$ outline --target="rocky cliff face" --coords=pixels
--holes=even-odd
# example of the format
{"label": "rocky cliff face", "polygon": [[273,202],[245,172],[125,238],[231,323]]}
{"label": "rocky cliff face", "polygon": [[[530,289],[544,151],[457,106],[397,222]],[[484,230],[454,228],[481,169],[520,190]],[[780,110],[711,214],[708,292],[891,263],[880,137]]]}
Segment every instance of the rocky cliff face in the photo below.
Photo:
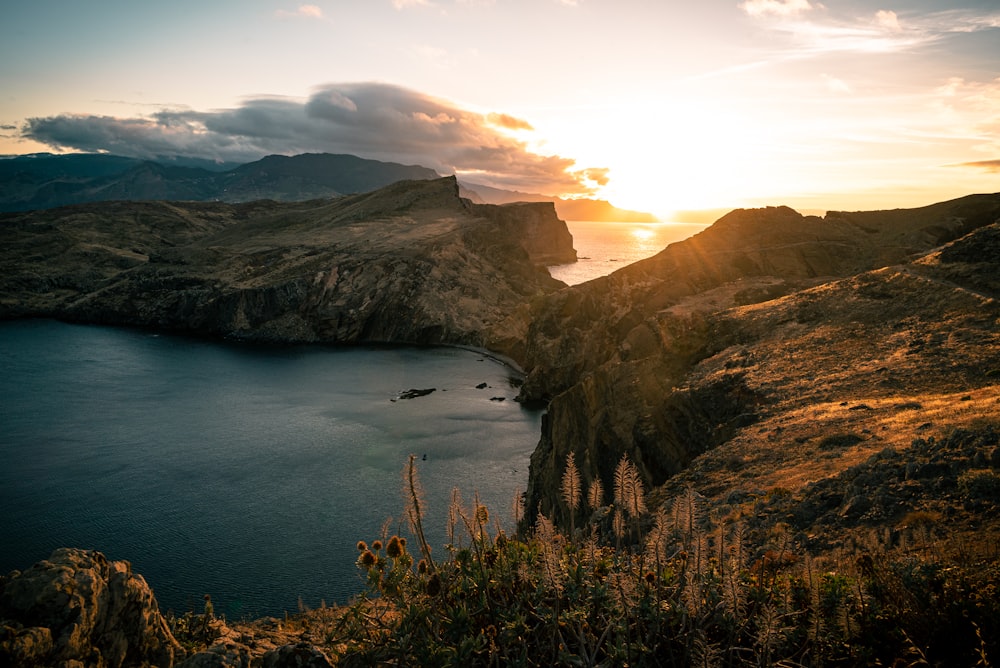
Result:
{"label": "rocky cliff face", "polygon": [[[110,561],[100,552],[63,547],[23,572],[15,571],[0,577],[0,665],[21,668],[174,668],[248,668],[252,666],[271,668],[327,667],[334,664],[314,643],[324,641],[304,632],[302,628],[285,630],[278,619],[266,619],[232,628],[222,619],[212,618],[206,623],[201,615],[185,617],[178,633],[190,649],[186,652],[159,611],[154,594],[141,575],[133,573],[128,561]],[[336,615],[340,612],[324,609],[315,615]]]}
{"label": "rocky cliff face", "polygon": [[550,204],[474,205],[460,198],[454,177],[428,181],[403,182],[363,195],[290,204],[259,202],[242,205],[214,203],[106,203],[0,217],[0,256],[6,269],[0,280],[0,317],[47,316],[80,321],[145,326],[249,339],[290,341],[443,343],[483,345],[494,328],[525,302],[562,287],[543,267],[545,262],[575,258],[570,234]]}
{"label": "rocky cliff face", "polygon": [[[923,392],[956,392],[963,383],[940,366],[946,360],[960,370],[967,388],[996,388],[997,378],[974,370],[981,364],[1000,366],[996,282],[999,255],[990,250],[1000,212],[1000,196],[977,196],[916,210],[804,217],[786,208],[734,212],[701,234],[605,278],[564,290],[534,304],[524,360],[529,374],[522,398],[551,398],[542,437],[532,459],[527,508],[564,516],[557,491],[567,455],[573,451],[586,483],[598,477],[609,490],[616,461],[625,454],[638,465],[648,489],[660,487],[701,454],[764,429],[813,401],[896,395],[902,403]],[[903,332],[918,340],[922,355],[910,357]],[[797,442],[774,438],[773,448],[801,449]],[[979,230],[930,255],[926,252],[971,230]],[[952,332],[961,326],[961,338],[977,345],[960,346]],[[940,258],[963,257],[946,269]],[[768,312],[766,326],[757,318]]]}
{"label": "rocky cliff face", "polygon": [[140,575],[134,574],[126,561],[109,561],[100,553],[76,549],[61,549],[24,572],[15,572],[0,579],[0,664],[15,666],[88,666],[116,668],[122,666],[171,666],[183,652],[159,612],[152,592]]}

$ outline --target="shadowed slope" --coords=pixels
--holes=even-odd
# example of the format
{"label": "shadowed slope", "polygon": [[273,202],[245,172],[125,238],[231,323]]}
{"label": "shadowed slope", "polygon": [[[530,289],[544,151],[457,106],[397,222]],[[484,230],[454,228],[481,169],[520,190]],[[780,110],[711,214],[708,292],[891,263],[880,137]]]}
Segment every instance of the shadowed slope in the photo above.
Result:
{"label": "shadowed slope", "polygon": [[[841,215],[807,219],[785,208],[733,213],[700,235],[603,279],[564,290],[545,300],[533,324],[525,394],[554,395],[532,465],[527,508],[559,513],[557,491],[564,460],[573,451],[586,481],[600,476],[606,487],[616,464],[624,453],[637,463],[648,486],[660,486],[708,450],[737,441],[760,448],[760,434],[793,432],[777,428],[794,413],[813,406],[876,400],[903,404],[920,395],[961,395],[976,388],[995,393],[998,380],[989,370],[1000,368],[996,276],[1000,274],[1000,255],[995,250],[1000,204],[999,196],[976,196],[909,213],[887,212],[885,225],[874,227],[880,217],[874,213],[862,216],[871,229],[861,229]],[[775,437],[766,448],[793,454],[800,445],[791,437]],[[936,244],[973,227],[978,231],[920,258]],[[814,439],[828,428],[819,421],[806,419]],[[956,423],[968,422],[990,405],[988,399]],[[875,269],[887,260],[897,262],[914,261]]]}

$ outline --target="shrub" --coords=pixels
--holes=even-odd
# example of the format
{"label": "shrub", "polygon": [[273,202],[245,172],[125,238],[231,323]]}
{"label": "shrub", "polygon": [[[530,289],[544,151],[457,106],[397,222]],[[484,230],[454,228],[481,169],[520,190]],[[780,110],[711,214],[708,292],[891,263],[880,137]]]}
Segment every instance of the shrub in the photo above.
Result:
{"label": "shrub", "polygon": [[967,499],[975,501],[1000,501],[1000,475],[989,469],[974,469],[966,471],[959,475],[958,482],[959,492]]}
{"label": "shrub", "polygon": [[[648,511],[631,464],[623,459],[615,475],[615,504],[625,506],[619,517],[633,525],[626,542],[621,528],[607,536],[596,522],[567,536],[541,512],[531,533],[509,537],[499,526],[488,527],[489,515],[478,502],[472,511],[456,510],[466,546],[448,545],[446,557],[432,563],[422,535],[415,537],[425,558],[414,564],[401,537],[390,537],[385,548],[375,551],[360,541],[358,565],[367,575],[368,589],[342,617],[336,632],[339,665],[518,666],[584,665],[681,666],[697,665],[730,666],[790,665],[801,666],[900,665],[989,665],[1000,653],[1000,569],[997,562],[946,564],[938,557],[921,556],[881,547],[817,566],[810,556],[797,550],[786,532],[775,532],[752,545],[742,524],[714,525],[699,495],[691,488],[667,505]],[[420,517],[419,485],[412,459],[404,476],[411,519]],[[575,507],[581,486],[574,480],[567,506]],[[971,491],[984,485],[978,472],[967,481]],[[421,533],[422,525],[414,520],[412,530]]]}

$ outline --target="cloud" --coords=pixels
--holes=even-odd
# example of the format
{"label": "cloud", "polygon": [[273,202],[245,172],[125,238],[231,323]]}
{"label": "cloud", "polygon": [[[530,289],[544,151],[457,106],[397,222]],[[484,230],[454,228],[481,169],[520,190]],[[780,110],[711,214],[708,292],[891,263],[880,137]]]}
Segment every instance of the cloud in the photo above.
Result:
{"label": "cloud", "polygon": [[398,10],[402,10],[410,7],[429,6],[433,6],[433,3],[428,0],[392,0],[393,7]]}
{"label": "cloud", "polygon": [[852,93],[850,86],[842,80],[826,74],[822,74],[821,76],[825,83],[828,90],[834,93],[841,94]]}
{"label": "cloud", "polygon": [[304,18],[322,20],[325,18],[322,10],[319,6],[311,4],[302,4],[295,11],[279,10],[276,13],[277,16],[283,18]]}
{"label": "cloud", "polygon": [[510,130],[525,130],[530,131],[534,129],[527,121],[502,113],[489,113],[486,117],[487,121],[494,126],[504,128]]}
{"label": "cloud", "polygon": [[[968,81],[959,77],[954,77],[934,91],[933,107],[944,125],[948,127],[951,135],[964,138],[971,146],[973,150],[990,156],[1000,154],[1000,77],[988,82]],[[973,166],[977,163],[966,163]]]}
{"label": "cloud", "polygon": [[968,168],[973,168],[989,172],[1000,173],[1000,159],[993,160],[969,162],[961,163],[953,166]]}
{"label": "cloud", "polygon": [[799,14],[813,8],[808,0],[747,0],[738,6],[750,16],[763,16],[767,15],[784,16],[790,16]]}
{"label": "cloud", "polygon": [[607,169],[587,167],[574,170],[574,159],[543,155],[530,151],[526,142],[510,137],[508,130],[530,131],[531,123],[503,113],[481,114],[413,90],[377,82],[322,85],[306,99],[263,97],[248,99],[238,107],[206,112],[187,110],[161,110],[145,118],[122,118],[107,116],[63,115],[28,119],[21,135],[57,149],[109,153],[149,159],[166,156],[190,156],[222,161],[252,161],[269,154],[290,155],[307,152],[349,153],[367,158],[425,165],[445,174],[471,175],[485,185],[558,195],[588,195],[607,182]]}
{"label": "cloud", "polygon": [[875,20],[876,24],[892,32],[900,32],[902,29],[897,16],[895,12],[886,10],[879,10],[876,14]]}
{"label": "cloud", "polygon": [[904,25],[893,10],[879,10],[873,15],[832,17],[828,10],[816,15],[804,16],[808,9],[828,9],[820,3],[809,4],[808,0],[747,0],[738,6],[752,17],[763,22],[772,30],[790,35],[794,46],[787,56],[798,57],[837,53],[889,53],[910,50],[935,43],[955,33],[970,33],[1000,28],[1000,12],[986,13],[963,9],[909,15]]}

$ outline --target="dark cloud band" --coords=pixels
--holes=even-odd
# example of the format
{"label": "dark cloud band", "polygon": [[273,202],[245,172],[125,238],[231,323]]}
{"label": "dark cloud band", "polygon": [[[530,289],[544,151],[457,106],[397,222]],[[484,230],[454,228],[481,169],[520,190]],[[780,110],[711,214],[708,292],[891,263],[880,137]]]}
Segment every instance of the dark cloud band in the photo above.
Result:
{"label": "dark cloud band", "polygon": [[492,186],[552,194],[587,195],[608,181],[606,168],[572,169],[576,161],[558,156],[544,156],[528,151],[526,143],[511,136],[504,131],[529,131],[530,123],[506,114],[479,114],[413,90],[377,82],[322,85],[306,101],[277,97],[260,97],[247,100],[237,108],[212,111],[162,110],[146,118],[121,118],[105,116],[64,115],[28,119],[21,135],[60,149],[111,153],[135,157],[189,156],[224,161],[250,161],[273,153],[289,155],[306,152],[352,153],[361,157],[424,165],[443,173],[474,174],[477,181]]}

